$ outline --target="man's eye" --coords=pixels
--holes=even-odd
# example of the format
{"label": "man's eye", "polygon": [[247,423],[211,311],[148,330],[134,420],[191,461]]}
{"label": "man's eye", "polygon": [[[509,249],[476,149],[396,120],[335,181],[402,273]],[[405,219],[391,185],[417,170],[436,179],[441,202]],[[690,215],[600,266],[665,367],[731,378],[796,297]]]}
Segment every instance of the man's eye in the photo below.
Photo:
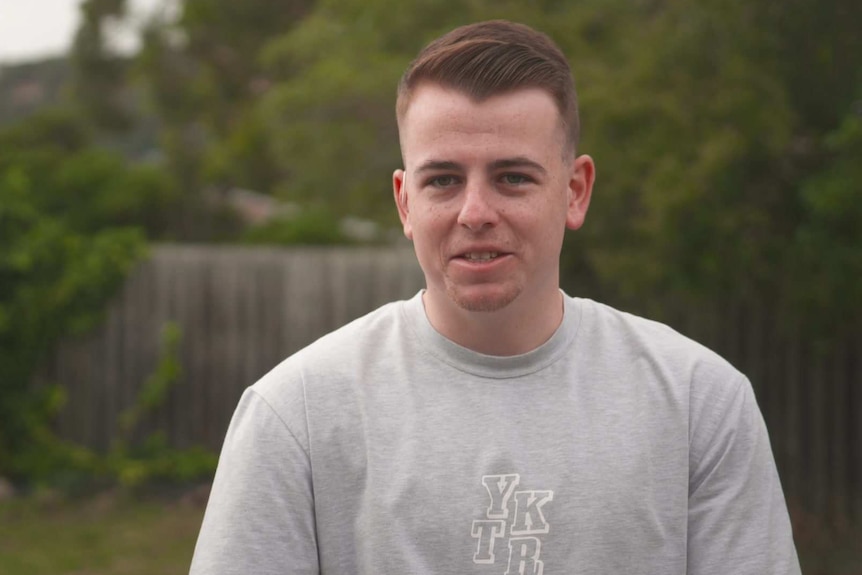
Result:
{"label": "man's eye", "polygon": [[429,179],[429,185],[436,187],[447,187],[451,186],[455,184],[457,180],[454,176],[437,176]]}
{"label": "man's eye", "polygon": [[530,180],[526,176],[518,174],[507,174],[502,177],[503,184],[512,185],[518,185],[523,184],[528,182]]}

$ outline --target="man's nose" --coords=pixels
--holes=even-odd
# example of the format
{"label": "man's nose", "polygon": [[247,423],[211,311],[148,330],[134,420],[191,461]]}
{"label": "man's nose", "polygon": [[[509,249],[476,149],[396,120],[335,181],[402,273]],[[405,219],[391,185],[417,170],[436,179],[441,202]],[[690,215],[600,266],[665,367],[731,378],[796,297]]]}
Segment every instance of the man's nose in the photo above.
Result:
{"label": "man's nose", "polygon": [[498,220],[498,213],[495,206],[493,189],[485,183],[470,183],[463,189],[463,200],[458,217],[458,223],[473,231],[478,231],[486,227],[490,227],[496,224]]}

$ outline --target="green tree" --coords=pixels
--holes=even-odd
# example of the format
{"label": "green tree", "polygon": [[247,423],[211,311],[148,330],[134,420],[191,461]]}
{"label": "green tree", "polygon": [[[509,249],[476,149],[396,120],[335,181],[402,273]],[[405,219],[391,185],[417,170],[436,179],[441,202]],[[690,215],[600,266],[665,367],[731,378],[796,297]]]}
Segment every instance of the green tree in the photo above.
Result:
{"label": "green tree", "polygon": [[[50,417],[62,403],[63,389],[50,385],[34,386],[34,376],[59,338],[80,335],[95,324],[108,300],[145,249],[141,229],[116,225],[115,220],[139,220],[139,208],[163,193],[162,184],[153,174],[125,170],[120,160],[93,150],[82,124],[71,114],[54,112],[34,117],[0,133],[0,474],[17,478],[45,476],[59,464],[70,465],[81,452],[59,443],[51,434]],[[128,212],[123,202],[142,202]]]}
{"label": "green tree", "polygon": [[394,109],[396,84],[405,67],[423,44],[455,26],[486,18],[506,18],[534,24],[573,44],[572,34],[564,26],[576,20],[578,14],[591,12],[592,7],[570,6],[557,2],[541,2],[528,6],[521,2],[462,1],[458,0],[413,2],[408,11],[392,0],[378,0],[371,2],[321,0],[299,26],[264,46],[261,57],[273,79],[273,86],[262,96],[259,106],[282,176],[275,190],[281,197],[302,203],[324,203],[336,213],[367,216],[393,225],[397,222],[391,199],[391,172],[401,163]]}
{"label": "green tree", "polygon": [[862,4],[848,0],[795,0],[781,4],[759,0],[650,1],[586,0],[577,3],[468,0],[421,0],[405,8],[392,0],[296,2],[288,10],[258,1],[239,7],[210,0],[187,0],[176,28],[154,28],[142,59],[166,124],[167,155],[189,190],[212,184],[257,188],[302,205],[341,215],[364,215],[396,227],[389,182],[392,169],[400,163],[394,114],[395,84],[404,67],[426,41],[455,26],[486,18],[507,18],[531,24],[555,37],[572,63],[581,101],[584,136],[579,151],[593,154],[598,164],[598,186],[585,230],[570,236],[564,262],[568,286],[579,292],[618,292],[617,301],[766,299],[792,322],[831,317],[848,327],[847,301],[860,301],[850,279],[862,275],[858,260],[859,188],[855,164],[862,72],[855,55],[862,51]]}
{"label": "green tree", "polygon": [[223,2],[216,0],[185,0],[177,22],[154,21],[144,31],[143,46],[136,68],[147,86],[151,102],[162,121],[162,143],[167,165],[185,191],[182,213],[197,216],[182,219],[187,227],[179,231],[183,237],[207,238],[219,235],[217,216],[208,217],[203,192],[205,188],[221,189],[237,186],[269,192],[281,175],[273,158],[267,131],[255,107],[258,97],[272,83],[259,61],[260,48],[272,38],[296,25],[311,4],[310,0],[296,0],[278,3],[261,0],[242,2]]}
{"label": "green tree", "polygon": [[126,58],[112,52],[107,41],[107,29],[112,22],[124,18],[126,7],[126,0],[85,0],[80,4],[81,24],[75,36],[71,52],[71,59],[73,70],[73,80],[72,84],[75,100],[95,125],[109,131],[123,131],[129,129],[134,121],[127,73],[128,63]]}
{"label": "green tree", "polygon": [[108,150],[96,146],[93,132],[83,118],[74,112],[57,109],[40,114],[0,132],[0,172],[13,170],[28,181],[28,202],[40,213],[57,219],[72,230],[89,234],[106,227],[127,226],[139,227],[150,238],[165,238],[170,232],[171,216],[175,209],[178,194],[172,180],[157,167],[145,165],[134,165]]}
{"label": "green tree", "polygon": [[[862,275],[858,259],[847,255],[860,251],[860,237],[846,231],[862,227],[857,205],[862,194],[846,159],[858,145],[854,127],[858,114],[862,68],[847,55],[862,49],[856,30],[862,23],[860,7],[838,0],[825,3],[799,0],[791,7],[763,2],[665,2],[641,16],[642,26],[629,29],[635,38],[620,68],[604,70],[619,81],[598,78],[598,92],[586,92],[595,109],[592,148],[599,157],[599,188],[586,241],[600,248],[589,259],[606,282],[623,286],[632,302],[644,295],[719,300],[746,298],[775,305],[786,319],[813,327],[828,316],[836,322],[819,334],[849,330],[861,300],[851,298],[847,279]],[[602,158],[612,158],[613,169],[601,172]]]}

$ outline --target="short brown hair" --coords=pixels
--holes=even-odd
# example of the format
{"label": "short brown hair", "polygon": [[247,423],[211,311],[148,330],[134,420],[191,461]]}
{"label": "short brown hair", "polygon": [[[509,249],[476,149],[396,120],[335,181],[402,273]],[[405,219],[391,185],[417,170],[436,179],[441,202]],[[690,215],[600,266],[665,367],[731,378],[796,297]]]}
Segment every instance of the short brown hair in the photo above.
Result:
{"label": "short brown hair", "polygon": [[494,20],[459,27],[428,44],[409,65],[399,82],[396,109],[399,124],[408,109],[413,91],[424,82],[435,83],[461,92],[477,101],[522,88],[538,88],[544,90],[554,99],[559,111],[568,143],[573,152],[578,143],[580,129],[576,93],[570,66],[559,47],[546,35],[527,26],[502,20]]}

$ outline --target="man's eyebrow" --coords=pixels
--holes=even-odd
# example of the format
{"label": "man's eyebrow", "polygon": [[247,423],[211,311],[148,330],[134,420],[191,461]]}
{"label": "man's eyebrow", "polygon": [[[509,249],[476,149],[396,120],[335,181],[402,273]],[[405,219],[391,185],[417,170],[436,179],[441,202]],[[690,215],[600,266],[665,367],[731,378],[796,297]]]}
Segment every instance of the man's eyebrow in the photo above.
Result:
{"label": "man's eyebrow", "polygon": [[452,161],[447,161],[429,160],[420,165],[414,172],[419,173],[430,171],[462,171],[463,167],[462,165]]}
{"label": "man's eyebrow", "polygon": [[[488,166],[489,171],[514,168],[531,168],[544,174],[548,172],[542,165],[535,161],[525,157],[519,156],[511,158],[505,158],[493,161]],[[429,160],[418,167],[414,172],[419,173],[430,171],[463,171],[463,166],[457,162],[447,161]]]}
{"label": "man's eyebrow", "polygon": [[505,158],[492,162],[489,167],[491,170],[495,170],[515,168],[530,168],[540,172],[545,175],[547,171],[543,166],[537,162],[525,157],[518,156],[513,158]]}

